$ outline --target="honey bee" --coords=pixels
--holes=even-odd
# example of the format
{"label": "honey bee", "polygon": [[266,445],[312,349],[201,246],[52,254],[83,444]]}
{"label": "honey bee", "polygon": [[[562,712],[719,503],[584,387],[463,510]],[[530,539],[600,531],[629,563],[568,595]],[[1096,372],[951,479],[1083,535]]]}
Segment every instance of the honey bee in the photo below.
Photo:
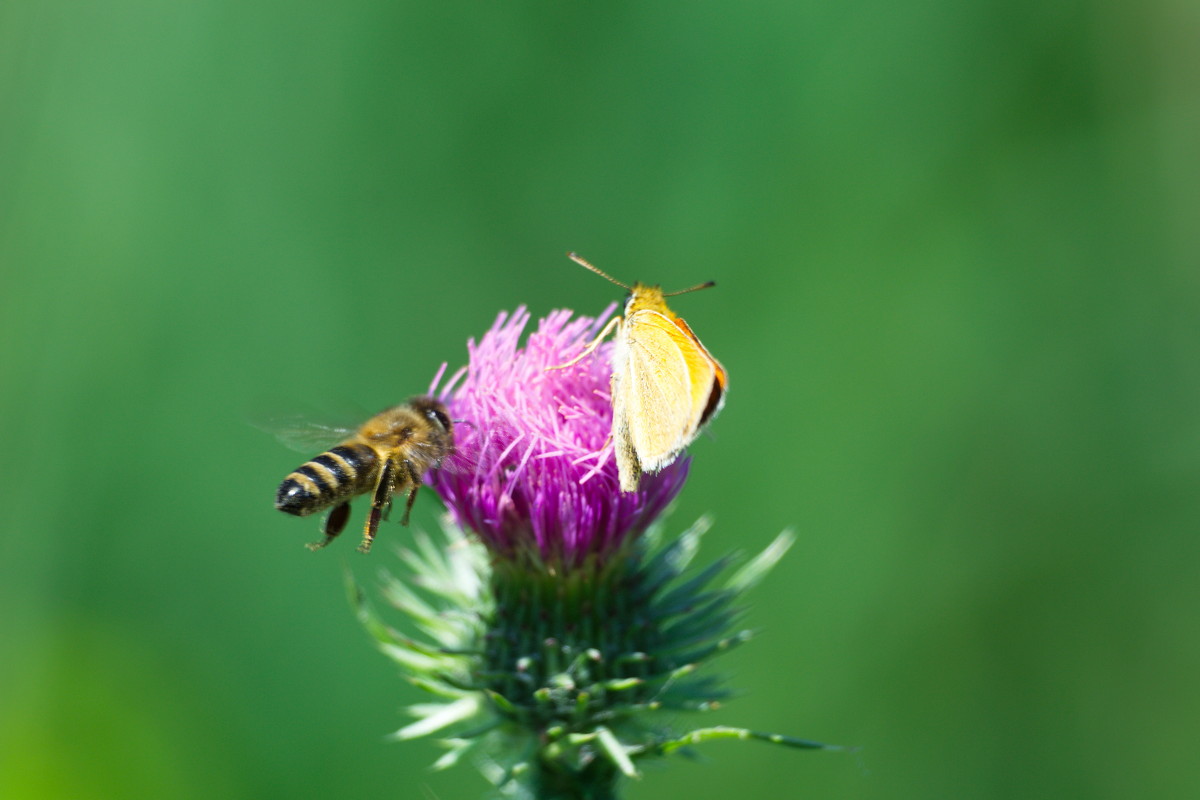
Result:
{"label": "honey bee", "polygon": [[340,534],[349,519],[351,499],[370,491],[372,500],[359,552],[369,553],[381,519],[386,519],[395,493],[408,492],[402,525],[407,525],[411,509],[424,474],[453,452],[453,424],[443,404],[429,397],[419,396],[371,417],[349,438],[309,461],[288,475],[277,491],[275,508],[290,514],[304,516],[329,508],[322,524],[323,540],[307,545],[312,551],[324,547]]}

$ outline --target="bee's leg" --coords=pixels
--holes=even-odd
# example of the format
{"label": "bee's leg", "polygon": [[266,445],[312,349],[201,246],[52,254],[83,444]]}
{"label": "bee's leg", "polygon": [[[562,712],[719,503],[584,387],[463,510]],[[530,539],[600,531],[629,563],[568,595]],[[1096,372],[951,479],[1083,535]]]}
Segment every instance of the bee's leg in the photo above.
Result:
{"label": "bee's leg", "polygon": [[331,509],[323,519],[322,526],[323,540],[306,545],[311,550],[316,550],[324,547],[340,534],[349,519],[350,507],[349,502],[342,502]]}
{"label": "bee's leg", "polygon": [[389,505],[395,486],[395,470],[391,461],[386,461],[381,469],[379,479],[373,497],[364,531],[364,536],[358,550],[363,553],[369,552],[378,529],[385,508]]}
{"label": "bee's leg", "polygon": [[406,527],[409,523],[410,515],[420,483],[419,479],[410,463],[406,461],[402,463],[407,473],[406,478],[411,488],[408,494],[404,515],[400,524]]}
{"label": "bee's leg", "polygon": [[608,334],[615,328],[619,330],[622,321],[622,317],[618,316],[612,318],[601,331],[584,349],[578,356],[563,364],[547,367],[546,371],[561,369],[572,366],[580,361],[594,351]]}

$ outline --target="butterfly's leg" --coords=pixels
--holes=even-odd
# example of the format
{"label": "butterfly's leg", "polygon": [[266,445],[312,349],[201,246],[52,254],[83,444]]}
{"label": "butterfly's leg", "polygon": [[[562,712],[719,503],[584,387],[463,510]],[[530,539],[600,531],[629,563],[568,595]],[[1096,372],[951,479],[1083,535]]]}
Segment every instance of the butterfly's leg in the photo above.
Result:
{"label": "butterfly's leg", "polygon": [[622,317],[614,317],[605,326],[597,336],[584,349],[579,355],[564,364],[547,367],[546,371],[566,368],[574,365],[593,352],[614,328],[618,329],[622,321]]}

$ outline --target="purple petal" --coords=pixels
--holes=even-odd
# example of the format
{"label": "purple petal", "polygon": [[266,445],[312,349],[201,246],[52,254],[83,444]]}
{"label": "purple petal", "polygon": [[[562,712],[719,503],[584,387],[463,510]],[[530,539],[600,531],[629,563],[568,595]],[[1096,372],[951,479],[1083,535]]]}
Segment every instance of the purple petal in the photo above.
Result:
{"label": "purple petal", "polygon": [[468,342],[469,365],[439,389],[440,371],[430,391],[445,401],[455,421],[456,451],[430,479],[459,524],[474,530],[497,555],[510,556],[533,549],[546,561],[578,565],[590,554],[604,555],[621,546],[629,537],[640,535],[681,489],[688,472],[685,458],[654,475],[645,475],[637,493],[621,493],[610,438],[612,411],[609,393],[611,343],[604,343],[578,363],[564,369],[549,369],[574,359],[591,342],[617,307],[613,303],[595,320],[558,309],[545,317],[521,348],[520,338],[531,317],[524,306],[500,316],[479,342]]}

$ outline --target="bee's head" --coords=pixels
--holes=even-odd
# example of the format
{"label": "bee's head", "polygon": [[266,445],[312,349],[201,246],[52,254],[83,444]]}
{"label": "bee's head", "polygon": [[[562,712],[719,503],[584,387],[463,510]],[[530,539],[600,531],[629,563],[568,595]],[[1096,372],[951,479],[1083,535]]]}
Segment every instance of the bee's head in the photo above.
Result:
{"label": "bee's head", "polygon": [[424,396],[420,396],[409,399],[409,405],[423,415],[445,433],[452,433],[453,424],[443,404],[432,398]]}

